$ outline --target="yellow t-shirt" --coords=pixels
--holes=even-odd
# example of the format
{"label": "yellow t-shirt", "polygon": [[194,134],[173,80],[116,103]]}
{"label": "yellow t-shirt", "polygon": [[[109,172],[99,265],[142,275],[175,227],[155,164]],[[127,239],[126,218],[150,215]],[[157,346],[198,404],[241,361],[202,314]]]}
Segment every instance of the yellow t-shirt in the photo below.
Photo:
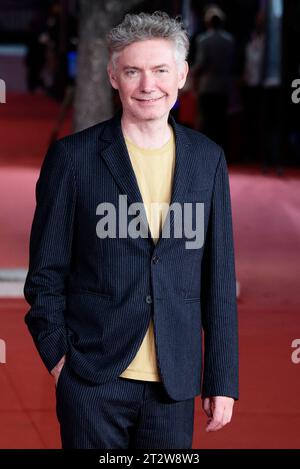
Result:
{"label": "yellow t-shirt", "polygon": [[[175,141],[173,132],[170,126],[171,136],[168,142],[158,149],[144,149],[137,146],[126,138],[125,139],[128,151],[142,197],[151,234],[155,244],[159,238],[161,231],[167,212],[166,206],[170,205],[175,163]],[[151,318],[148,330],[138,351],[135,357],[125,371],[119,376],[134,379],[152,381],[161,381],[160,375],[158,370],[154,334],[154,326],[152,318]]]}

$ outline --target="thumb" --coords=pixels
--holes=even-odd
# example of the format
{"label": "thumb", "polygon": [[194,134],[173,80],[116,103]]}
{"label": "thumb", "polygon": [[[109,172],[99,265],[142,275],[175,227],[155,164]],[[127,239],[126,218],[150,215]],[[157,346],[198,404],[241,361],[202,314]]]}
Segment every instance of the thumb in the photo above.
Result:
{"label": "thumb", "polygon": [[211,408],[211,401],[209,397],[203,400],[202,405],[203,409],[207,416],[207,417],[211,418],[213,416]]}

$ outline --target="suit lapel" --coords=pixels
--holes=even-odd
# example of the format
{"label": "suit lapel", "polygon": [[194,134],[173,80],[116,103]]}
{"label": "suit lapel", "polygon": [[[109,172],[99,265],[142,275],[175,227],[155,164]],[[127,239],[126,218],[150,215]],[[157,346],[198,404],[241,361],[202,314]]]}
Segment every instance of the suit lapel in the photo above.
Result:
{"label": "suit lapel", "polygon": [[[175,147],[176,147],[174,176],[171,195],[170,206],[174,203],[182,204],[185,200],[185,194],[187,190],[194,172],[194,164],[195,164],[191,148],[191,144],[186,131],[182,126],[178,125],[171,114],[169,117],[169,122],[172,126],[175,137]],[[157,248],[162,246],[172,240],[172,229],[174,225],[174,213],[169,210],[162,228],[163,233],[169,223],[171,229],[166,231],[170,233],[170,239],[162,237],[162,233],[161,233],[156,245]]]}
{"label": "suit lapel", "polygon": [[[121,113],[118,113],[115,117],[108,122],[101,136],[101,154],[112,175],[120,189],[122,194],[127,194],[128,204],[138,202],[143,204],[142,197],[138,185],[134,170],[131,163],[122,131],[121,126]],[[194,160],[191,148],[191,144],[184,127],[180,126],[175,122],[174,118],[170,115],[169,122],[172,126],[175,137],[176,150],[174,175],[170,205],[175,202],[181,203],[184,202],[184,195],[190,183],[194,170]],[[149,227],[147,221],[145,209],[142,214],[142,221],[150,242],[154,245]],[[168,213],[164,225],[170,220],[170,229],[174,224],[174,216],[169,217],[169,212]],[[160,237],[155,246],[168,241],[168,239]]]}
{"label": "suit lapel", "polygon": [[184,128],[176,123],[176,122],[172,116],[170,116],[169,119],[170,124],[172,125],[175,136],[176,153],[175,160],[175,165],[174,176],[171,199],[171,204],[174,202],[182,202],[185,193],[187,189],[191,179],[190,179],[193,173],[194,165],[193,156],[191,152],[191,143]]}
{"label": "suit lapel", "polygon": [[142,204],[142,213],[140,213],[140,217],[142,226],[141,228],[147,239],[154,244],[152,238],[145,211],[141,194],[138,185],[134,170],[131,163],[122,131],[121,126],[121,113],[118,113],[115,117],[108,122],[101,136],[101,154],[112,175],[120,189],[121,194],[126,194],[127,196],[128,205],[132,203],[137,203]]}
{"label": "suit lapel", "polygon": [[101,137],[103,145],[102,146],[101,154],[107,165],[111,173],[122,192],[127,195],[129,203],[138,202],[143,203],[142,198],[134,171],[130,159],[122,132],[121,125],[120,114],[117,114],[107,125]]}

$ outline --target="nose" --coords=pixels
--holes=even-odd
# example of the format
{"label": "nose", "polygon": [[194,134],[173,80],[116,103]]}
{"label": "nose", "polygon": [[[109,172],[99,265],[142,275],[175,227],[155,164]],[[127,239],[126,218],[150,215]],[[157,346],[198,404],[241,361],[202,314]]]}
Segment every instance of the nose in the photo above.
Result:
{"label": "nose", "polygon": [[147,72],[144,72],[141,77],[140,84],[140,90],[145,93],[149,93],[155,90],[155,78],[151,72],[151,71]]}

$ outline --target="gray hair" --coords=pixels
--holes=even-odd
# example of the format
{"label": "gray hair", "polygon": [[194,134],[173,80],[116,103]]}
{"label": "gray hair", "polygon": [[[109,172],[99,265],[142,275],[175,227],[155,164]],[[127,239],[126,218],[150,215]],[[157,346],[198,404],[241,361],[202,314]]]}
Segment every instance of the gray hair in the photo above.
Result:
{"label": "gray hair", "polygon": [[113,67],[115,67],[115,60],[118,54],[127,46],[135,42],[157,38],[162,39],[166,39],[174,43],[175,49],[175,58],[178,64],[183,64],[188,55],[189,49],[189,39],[183,24],[178,17],[172,18],[165,12],[157,11],[152,14],[142,12],[138,14],[126,14],[124,20],[117,26],[110,30],[106,37],[110,57]]}

